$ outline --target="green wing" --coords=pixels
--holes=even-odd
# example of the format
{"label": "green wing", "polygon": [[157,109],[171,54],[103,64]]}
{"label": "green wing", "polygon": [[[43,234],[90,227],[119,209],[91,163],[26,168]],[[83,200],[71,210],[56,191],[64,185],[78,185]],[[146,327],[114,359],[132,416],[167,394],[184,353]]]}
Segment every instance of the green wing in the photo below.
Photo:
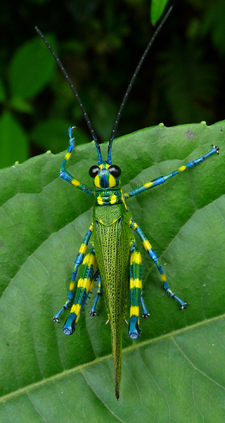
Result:
{"label": "green wing", "polygon": [[[119,398],[119,389],[121,378],[122,344],[122,335],[123,325],[126,309],[126,305],[128,292],[129,270],[129,249],[130,233],[129,228],[122,215],[120,218],[108,226],[94,219],[94,246],[98,265],[102,281],[103,293],[106,299],[107,309],[111,327],[112,350],[114,363],[115,391],[117,399]],[[109,213],[115,216],[113,207],[107,207],[108,222],[109,224]],[[104,215],[102,220],[104,223]]]}

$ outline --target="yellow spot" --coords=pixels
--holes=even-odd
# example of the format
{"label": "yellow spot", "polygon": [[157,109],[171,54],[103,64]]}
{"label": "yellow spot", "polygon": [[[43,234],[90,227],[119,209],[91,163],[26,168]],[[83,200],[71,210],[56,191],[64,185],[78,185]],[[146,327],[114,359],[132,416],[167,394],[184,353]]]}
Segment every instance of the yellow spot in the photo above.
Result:
{"label": "yellow spot", "polygon": [[135,288],[143,289],[142,288],[142,281],[138,278],[137,277],[134,281],[131,277],[130,282],[130,289]]}
{"label": "yellow spot", "polygon": [[88,246],[82,243],[80,249],[79,248],[79,253],[84,254],[85,254],[87,247]]}
{"label": "yellow spot", "polygon": [[65,160],[68,161],[70,159],[71,155],[70,151],[69,153],[68,151],[65,156]]}
{"label": "yellow spot", "polygon": [[160,275],[163,282],[166,282],[166,278],[165,274],[162,274]]}
{"label": "yellow spot", "polygon": [[114,187],[116,185],[116,181],[114,177],[110,174],[109,177],[109,187]]}
{"label": "yellow spot", "polygon": [[164,123],[159,123],[159,126],[164,127]]}
{"label": "yellow spot", "polygon": [[74,280],[73,282],[70,283],[69,290],[72,291],[73,291],[75,284]]}
{"label": "yellow spot", "polygon": [[186,166],[184,165],[178,168],[179,172],[184,172],[182,171],[186,170]]}
{"label": "yellow spot", "polygon": [[81,185],[79,181],[75,179],[72,179],[71,184],[75,186],[76,187],[80,185]]}
{"label": "yellow spot", "polygon": [[87,289],[87,291],[89,291],[88,286],[89,288],[90,282],[90,278],[83,278],[85,279],[80,278],[78,282],[78,285],[76,286]]}
{"label": "yellow spot", "polygon": [[115,204],[117,200],[117,198],[115,194],[113,194],[110,200],[110,204]]}
{"label": "yellow spot", "polygon": [[100,183],[100,178],[98,174],[94,179],[94,183],[97,188],[101,188]]}
{"label": "yellow spot", "polygon": [[144,240],[146,241],[143,241],[143,245],[146,250],[148,250],[152,248],[152,247],[148,240]]}
{"label": "yellow spot", "polygon": [[206,121],[201,121],[201,124],[206,125]]}
{"label": "yellow spot", "polygon": [[76,321],[79,319],[80,315],[81,305],[77,304],[74,304],[71,308],[70,314],[71,313],[73,313],[77,315],[77,317]]}
{"label": "yellow spot", "polygon": [[93,265],[94,267],[95,263],[95,256],[93,254],[89,254],[88,259],[88,263],[89,265]]}
{"label": "yellow spot", "polygon": [[133,314],[135,316],[139,316],[139,307],[137,306],[131,306],[130,309],[130,318]]}
{"label": "yellow spot", "polygon": [[142,262],[142,260],[140,252],[134,251],[136,252],[133,252],[131,256],[130,262],[131,266],[133,263],[141,264]]}
{"label": "yellow spot", "polygon": [[154,184],[152,182],[148,182],[142,185],[147,189],[149,188]]}
{"label": "yellow spot", "polygon": [[88,261],[89,255],[86,255],[84,259],[83,264],[88,264]]}
{"label": "yellow spot", "polygon": [[99,205],[103,205],[103,201],[101,196],[100,195],[97,197],[97,201]]}
{"label": "yellow spot", "polygon": [[[127,206],[125,200],[125,194],[124,196],[121,188],[120,193],[121,191],[121,197],[126,210],[127,210]],[[129,197],[128,195],[127,199]]]}

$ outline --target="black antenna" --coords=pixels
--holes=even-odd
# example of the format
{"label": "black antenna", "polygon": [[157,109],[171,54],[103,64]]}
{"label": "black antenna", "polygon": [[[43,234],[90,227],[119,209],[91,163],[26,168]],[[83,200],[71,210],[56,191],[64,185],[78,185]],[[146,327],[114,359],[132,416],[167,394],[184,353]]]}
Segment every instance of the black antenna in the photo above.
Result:
{"label": "black antenna", "polygon": [[108,157],[107,162],[111,163],[111,151],[112,145],[115,135],[121,116],[121,114],[133,85],[134,82],[148,53],[154,41],[161,29],[165,22],[169,16],[172,10],[173,6],[171,6],[159,25],[154,33],[145,50],[136,68],[128,86],[126,92],[124,96],[121,104],[115,121],[114,124],[109,142],[108,151]]}
{"label": "black antenna", "polygon": [[95,142],[98,154],[98,157],[101,158],[100,146],[91,123],[86,111],[76,90],[67,72],[59,59],[49,43],[37,26],[35,26],[35,29],[40,37],[44,42],[56,61],[60,69],[64,75],[73,93],[76,98],[79,105],[82,111],[84,117],[87,123],[87,125],[90,131],[92,138]]}

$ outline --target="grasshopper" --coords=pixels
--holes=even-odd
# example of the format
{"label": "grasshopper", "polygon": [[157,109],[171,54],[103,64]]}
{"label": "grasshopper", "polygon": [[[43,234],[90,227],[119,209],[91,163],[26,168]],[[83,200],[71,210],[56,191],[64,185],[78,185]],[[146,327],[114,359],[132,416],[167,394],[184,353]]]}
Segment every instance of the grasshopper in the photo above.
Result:
{"label": "grasshopper", "polygon": [[[60,177],[85,193],[94,196],[95,202],[93,209],[93,220],[83,240],[75,261],[67,301],[54,317],[52,321],[59,323],[59,317],[64,310],[70,309],[70,313],[62,329],[67,336],[73,334],[87,299],[96,280],[98,284],[97,295],[90,313],[92,317],[97,315],[96,308],[99,297],[103,292],[106,300],[108,318],[111,328],[112,351],[114,367],[115,395],[118,400],[121,378],[122,348],[122,332],[125,319],[127,298],[130,290],[130,319],[128,329],[129,336],[133,339],[137,339],[140,334],[139,321],[140,305],[143,311],[142,317],[146,318],[150,315],[146,309],[142,295],[142,257],[136,245],[134,233],[139,237],[150,259],[155,263],[163,283],[163,287],[166,293],[180,304],[181,309],[185,309],[187,304],[183,301],[170,290],[167,280],[157,256],[151,245],[127,208],[126,202],[129,198],[156,186],[160,185],[176,175],[202,162],[211,155],[220,151],[216,145],[205,155],[180,167],[167,175],[159,177],[142,185],[127,193],[123,193],[121,186],[121,170],[117,165],[113,164],[111,155],[113,142],[122,111],[137,75],[153,42],[172,9],[170,8],[148,44],[131,79],[123,99],[113,127],[108,147],[107,161],[103,161],[100,146],[88,116],[74,86],[61,62],[39,29],[36,27],[37,32],[49,49],[67,80],[81,108],[97,150],[98,164],[92,166],[89,170],[89,174],[93,181],[94,188],[92,189],[86,186],[73,177],[66,169],[66,165],[72,154],[75,146],[75,139],[72,134],[75,127],[69,128],[69,147],[60,169]],[[92,236],[93,241],[90,251],[86,254],[87,247]],[[80,267],[80,276],[76,285],[76,278]]]}

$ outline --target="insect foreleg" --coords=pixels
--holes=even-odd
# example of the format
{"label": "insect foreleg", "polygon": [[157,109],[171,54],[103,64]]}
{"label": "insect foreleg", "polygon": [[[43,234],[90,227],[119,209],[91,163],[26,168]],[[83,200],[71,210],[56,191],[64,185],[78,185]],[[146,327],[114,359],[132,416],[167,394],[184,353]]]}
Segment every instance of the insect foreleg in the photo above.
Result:
{"label": "insect foreleg", "polygon": [[69,172],[65,170],[66,164],[70,158],[73,152],[75,145],[75,139],[72,135],[72,130],[76,127],[71,127],[68,129],[69,139],[69,146],[67,152],[61,165],[59,174],[61,178],[70,183],[77,188],[90,195],[94,195],[93,191],[91,189],[84,185],[72,176]]}
{"label": "insect foreleg", "polygon": [[74,263],[74,267],[73,271],[70,285],[68,295],[68,300],[55,316],[53,318],[53,322],[59,323],[59,317],[60,315],[63,311],[68,309],[72,304],[74,293],[75,280],[79,267],[83,262],[87,247],[88,244],[93,231],[93,225],[91,225],[86,233]]}
{"label": "insect foreleg", "polygon": [[96,297],[90,313],[91,317],[96,316],[98,315],[96,312],[96,308],[98,300],[102,293],[102,283],[99,271],[97,270],[99,269],[97,269],[95,277],[95,281],[96,279],[98,282],[98,288]]}
{"label": "insect foreleg", "polygon": [[180,167],[176,170],[167,175],[163,176],[161,176],[136,188],[128,193],[124,194],[125,199],[132,197],[142,192],[154,187],[158,185],[160,185],[167,181],[169,179],[184,171],[185,170],[197,165],[202,162],[208,157],[211,155],[216,153],[219,154],[219,147],[215,146],[212,146],[212,149],[206,155],[192,161],[191,161],[184,165]]}
{"label": "insect foreleg", "polygon": [[129,224],[130,224],[130,228],[134,230],[137,234],[141,240],[143,245],[149,256],[154,262],[160,274],[160,276],[163,282],[163,287],[168,295],[179,302],[181,306],[181,309],[185,309],[187,304],[174,294],[169,288],[168,281],[167,283],[166,277],[160,264],[157,256],[152,247],[150,243],[146,238],[140,227],[136,224],[132,218],[131,217]]}

